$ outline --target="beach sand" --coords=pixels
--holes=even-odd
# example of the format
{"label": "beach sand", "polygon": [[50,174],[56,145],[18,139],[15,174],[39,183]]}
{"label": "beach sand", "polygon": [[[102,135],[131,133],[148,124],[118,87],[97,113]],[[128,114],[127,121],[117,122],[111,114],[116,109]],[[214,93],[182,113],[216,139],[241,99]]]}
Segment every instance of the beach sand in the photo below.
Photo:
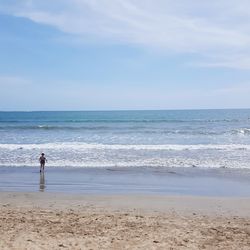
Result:
{"label": "beach sand", "polygon": [[131,249],[250,249],[250,198],[239,198],[186,196],[142,195],[131,194],[127,195],[77,195],[49,193],[0,192],[0,249]]}

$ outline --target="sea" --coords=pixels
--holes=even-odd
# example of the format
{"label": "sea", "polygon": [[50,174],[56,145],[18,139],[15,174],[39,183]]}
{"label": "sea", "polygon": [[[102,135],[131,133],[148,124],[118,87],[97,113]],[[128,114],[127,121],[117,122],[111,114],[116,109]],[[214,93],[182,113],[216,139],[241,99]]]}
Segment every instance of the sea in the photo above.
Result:
{"label": "sea", "polygon": [[43,151],[48,161],[47,166],[71,168],[114,167],[139,167],[208,168],[227,168],[250,169],[250,109],[227,109],[223,110],[182,110],[138,111],[82,111],[0,112],[0,167],[28,167],[39,166],[38,157]]}

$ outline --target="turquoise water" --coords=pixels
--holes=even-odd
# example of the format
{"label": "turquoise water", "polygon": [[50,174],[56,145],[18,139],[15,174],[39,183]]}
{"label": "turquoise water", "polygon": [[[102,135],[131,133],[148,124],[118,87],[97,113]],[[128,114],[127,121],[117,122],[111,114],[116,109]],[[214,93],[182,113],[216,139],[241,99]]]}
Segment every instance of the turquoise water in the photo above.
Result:
{"label": "turquoise water", "polygon": [[0,166],[37,166],[40,152],[44,152],[48,159],[48,165],[55,167],[121,167],[125,166],[132,167],[148,166],[153,167],[203,167],[250,168],[250,110],[190,110],[168,111],[106,111],[62,112],[0,112]]}

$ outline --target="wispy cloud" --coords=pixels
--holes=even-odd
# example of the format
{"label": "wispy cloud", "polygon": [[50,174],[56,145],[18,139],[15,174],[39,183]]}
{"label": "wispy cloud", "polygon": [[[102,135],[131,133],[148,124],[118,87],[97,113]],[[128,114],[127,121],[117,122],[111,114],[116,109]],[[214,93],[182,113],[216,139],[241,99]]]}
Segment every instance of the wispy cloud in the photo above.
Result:
{"label": "wispy cloud", "polygon": [[175,1],[169,0],[129,0],[125,1],[121,0],[56,0],[52,1],[46,0],[41,1],[37,0],[25,0],[21,1],[16,1],[16,4],[1,4],[0,9],[14,15],[28,18],[35,22],[54,26],[64,32],[70,34],[84,38],[89,36],[98,40],[107,40],[113,42],[133,44],[147,48],[159,49],[167,53],[191,53],[198,54],[203,60],[196,63],[202,66],[227,67],[245,69],[250,69],[250,64],[249,60],[250,54],[250,2],[245,0],[232,0],[206,1],[193,0],[187,1],[179,0]]}
{"label": "wispy cloud", "polygon": [[22,77],[16,76],[10,76],[4,75],[0,75],[0,87],[5,87],[9,88],[16,87],[25,87],[29,85],[30,83],[30,81],[29,80]]}
{"label": "wispy cloud", "polygon": [[248,82],[246,82],[244,83],[230,84],[227,86],[223,88],[216,89],[215,92],[221,94],[233,94],[242,96],[243,95],[248,96],[248,93],[250,93],[250,83]]}

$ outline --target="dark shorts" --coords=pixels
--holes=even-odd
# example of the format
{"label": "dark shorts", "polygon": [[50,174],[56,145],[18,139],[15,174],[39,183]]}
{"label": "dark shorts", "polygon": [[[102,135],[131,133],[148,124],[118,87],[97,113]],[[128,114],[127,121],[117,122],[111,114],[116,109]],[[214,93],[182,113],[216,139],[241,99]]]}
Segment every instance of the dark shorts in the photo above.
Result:
{"label": "dark shorts", "polygon": [[40,162],[42,166],[43,165],[45,164],[45,160],[41,160]]}

